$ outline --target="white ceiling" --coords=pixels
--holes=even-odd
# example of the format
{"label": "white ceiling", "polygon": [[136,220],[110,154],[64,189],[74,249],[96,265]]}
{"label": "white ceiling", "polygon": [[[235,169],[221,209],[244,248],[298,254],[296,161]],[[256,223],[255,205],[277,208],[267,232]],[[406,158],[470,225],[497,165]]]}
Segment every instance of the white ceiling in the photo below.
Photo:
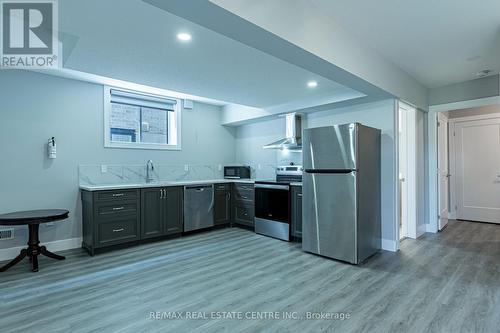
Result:
{"label": "white ceiling", "polygon": [[379,0],[375,1],[371,0],[308,0],[312,6],[316,6],[319,13],[324,13],[363,43],[369,45],[389,60],[407,72],[424,85],[431,88],[469,80],[477,78],[476,73],[484,69],[490,69],[498,73],[500,69],[500,0]]}
{"label": "white ceiling", "polygon": [[[358,93],[333,81],[286,62],[138,0],[123,0],[117,6],[117,1],[88,0],[84,1],[59,1],[60,27],[65,56],[64,67],[90,73],[224,101],[258,107],[269,107],[302,100],[320,99],[337,95],[359,97]],[[176,34],[181,31],[192,33],[192,42],[182,43],[176,39]],[[320,84],[314,89],[306,88],[306,82],[314,79]]]}

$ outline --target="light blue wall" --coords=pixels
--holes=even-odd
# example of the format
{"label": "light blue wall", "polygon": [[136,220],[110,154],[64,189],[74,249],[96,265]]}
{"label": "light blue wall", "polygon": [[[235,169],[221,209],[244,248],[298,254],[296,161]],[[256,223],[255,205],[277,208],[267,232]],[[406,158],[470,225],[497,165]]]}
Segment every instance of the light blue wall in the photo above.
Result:
{"label": "light blue wall", "polygon": [[[52,226],[44,226],[40,229],[42,242],[81,237],[81,216],[78,186],[78,164],[142,164],[151,159],[159,164],[232,164],[235,159],[235,129],[221,126],[221,111],[219,107],[196,103],[193,110],[184,110],[182,116],[182,151],[168,151],[103,148],[103,89],[101,85],[93,84],[24,71],[4,70],[0,72],[0,140],[1,144],[0,183],[0,213],[21,210],[48,208],[62,208],[70,210],[70,219]],[[27,243],[26,228],[17,228],[14,240],[0,241],[0,249],[23,245]],[[55,136],[57,141],[57,159],[49,161],[46,157],[45,144],[50,136]]]}
{"label": "light blue wall", "polygon": [[[394,119],[395,100],[391,99],[372,103],[307,114],[303,120],[303,128],[307,128],[354,122],[359,122],[365,125],[381,129],[382,133],[382,191],[381,195],[382,203],[382,233],[383,243],[387,249],[395,245],[397,237],[395,205],[396,200],[395,137]],[[285,123],[283,117],[238,127],[236,137],[236,158],[238,162],[252,161],[263,164],[275,164],[282,161],[282,156],[271,150],[262,150],[262,145],[274,141],[283,137],[285,133]]]}
{"label": "light blue wall", "polygon": [[454,84],[429,90],[429,105],[436,105],[477,99],[498,96],[500,95],[500,74],[487,77],[468,81]]}
{"label": "light blue wall", "polygon": [[262,146],[276,141],[285,137],[285,117],[279,117],[237,127],[236,138],[236,160],[238,164],[251,165],[254,179],[271,179],[275,178],[275,167],[278,165],[287,165],[292,162],[298,164],[302,164],[302,152],[297,152],[283,151],[271,149],[263,149]]}

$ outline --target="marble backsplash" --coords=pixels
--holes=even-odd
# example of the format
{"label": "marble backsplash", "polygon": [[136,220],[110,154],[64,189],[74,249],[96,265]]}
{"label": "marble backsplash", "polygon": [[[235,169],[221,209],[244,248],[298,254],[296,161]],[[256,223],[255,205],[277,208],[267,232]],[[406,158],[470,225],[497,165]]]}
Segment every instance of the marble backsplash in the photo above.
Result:
{"label": "marble backsplash", "polygon": [[[80,185],[96,185],[119,184],[142,183],[146,181],[146,165],[105,165],[104,171],[101,164],[93,164],[91,165],[79,165],[78,169]],[[158,164],[154,165],[153,176],[154,180],[159,182],[166,181],[183,181],[200,180],[223,179],[223,168],[219,169],[219,165],[186,165],[168,165],[164,165]],[[256,164],[244,163],[242,164],[230,164],[233,165],[250,165],[251,169],[251,179],[273,179],[275,175],[276,164]]]}
{"label": "marble backsplash", "polygon": [[[142,183],[146,181],[146,165],[120,164],[87,164],[78,166],[79,185],[96,185],[119,184]],[[155,181],[183,181],[202,180],[223,179],[223,165],[228,165],[230,164],[201,164],[177,165],[155,164],[153,174]],[[230,165],[246,165],[251,167],[251,178],[258,180],[266,180],[275,178],[276,165],[302,164],[302,153],[285,151],[276,151],[276,163],[259,162],[251,161],[242,161]]]}

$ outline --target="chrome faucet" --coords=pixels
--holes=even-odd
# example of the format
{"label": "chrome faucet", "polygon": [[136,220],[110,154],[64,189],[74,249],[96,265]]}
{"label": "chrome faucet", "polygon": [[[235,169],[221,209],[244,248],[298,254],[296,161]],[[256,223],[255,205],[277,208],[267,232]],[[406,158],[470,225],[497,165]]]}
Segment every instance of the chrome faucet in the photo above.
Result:
{"label": "chrome faucet", "polygon": [[154,168],[153,161],[148,159],[146,167],[147,168],[146,181],[148,183],[150,183],[154,181],[153,170],[154,172]]}

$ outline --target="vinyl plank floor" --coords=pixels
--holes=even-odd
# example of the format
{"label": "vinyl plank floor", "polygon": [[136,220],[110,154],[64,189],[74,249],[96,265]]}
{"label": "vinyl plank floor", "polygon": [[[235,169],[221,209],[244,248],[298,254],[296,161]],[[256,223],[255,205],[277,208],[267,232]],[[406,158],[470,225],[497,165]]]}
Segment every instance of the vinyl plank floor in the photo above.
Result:
{"label": "vinyl plank floor", "polygon": [[[0,332],[271,332],[498,332],[500,320],[500,225],[452,221],[442,233],[425,235],[418,240],[404,240],[398,253],[380,252],[359,267],[301,252],[300,244],[279,241],[237,228],[222,229],[105,253],[92,257],[79,249],[62,252],[68,259],[61,262],[41,257],[40,272],[31,274],[27,260],[0,275]],[[348,314],[348,319],[306,318],[307,313]],[[151,319],[151,312],[177,314],[179,318]],[[187,313],[197,314],[198,318],[186,319]],[[283,319],[284,312],[294,318]],[[226,318],[231,311],[233,318]],[[245,318],[237,319],[239,313]]]}

